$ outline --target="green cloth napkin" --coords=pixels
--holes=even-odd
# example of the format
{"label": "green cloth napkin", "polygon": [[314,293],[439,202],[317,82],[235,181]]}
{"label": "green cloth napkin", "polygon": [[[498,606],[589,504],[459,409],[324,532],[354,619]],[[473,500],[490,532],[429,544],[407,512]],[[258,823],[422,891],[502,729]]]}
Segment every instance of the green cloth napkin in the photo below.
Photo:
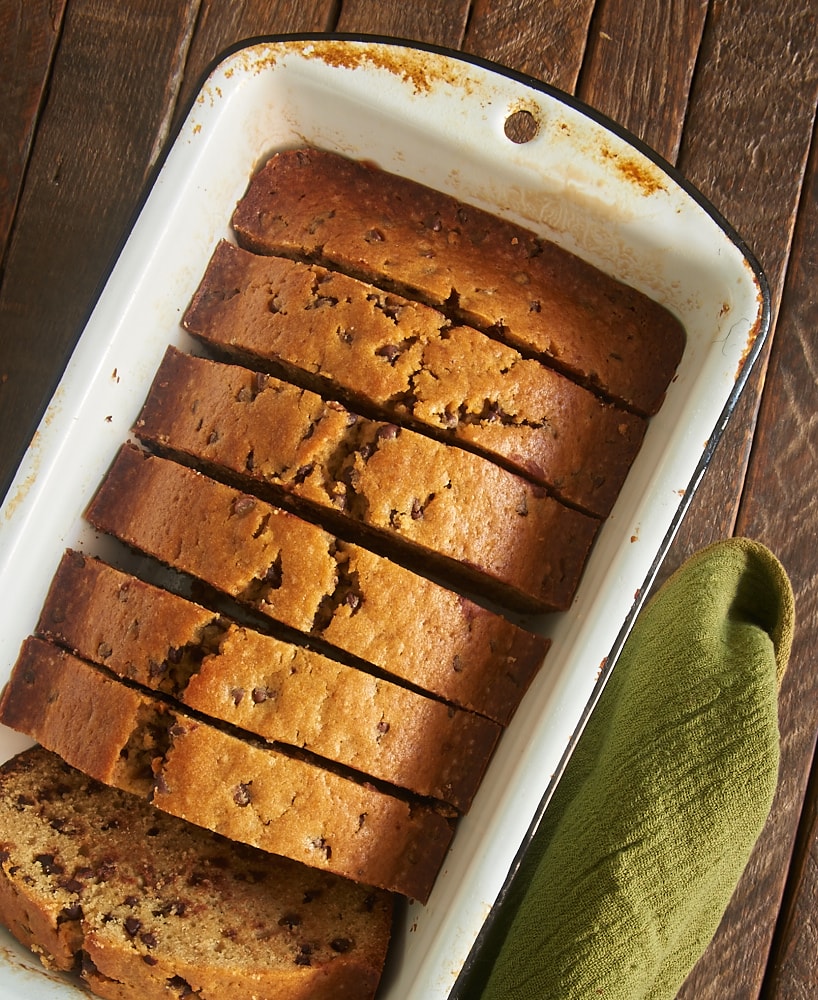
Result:
{"label": "green cloth napkin", "polygon": [[641,613],[558,786],[498,924],[466,993],[487,1000],[649,1000],[672,999],[713,935],[767,817],[777,781],[779,754],[777,688],[788,663],[794,619],[793,595],[787,576],[777,559],[763,545],[745,538],[715,543],[694,556],[667,581]]}

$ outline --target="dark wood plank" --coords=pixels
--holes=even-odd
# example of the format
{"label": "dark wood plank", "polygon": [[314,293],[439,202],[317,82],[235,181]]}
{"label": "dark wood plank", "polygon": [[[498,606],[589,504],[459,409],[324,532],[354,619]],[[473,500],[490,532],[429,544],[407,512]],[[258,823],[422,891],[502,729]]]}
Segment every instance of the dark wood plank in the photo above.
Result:
{"label": "dark wood plank", "polygon": [[810,1000],[818,994],[818,855],[818,766],[814,765],[801,822],[794,863],[791,871],[787,894],[779,923],[762,995],[765,1000]]}
{"label": "dark wood plank", "polygon": [[521,0],[516,4],[499,3],[494,0],[475,0],[463,45],[467,52],[492,60],[570,93],[574,92],[584,53],[589,24],[594,7],[594,0],[568,0],[562,3],[543,3],[539,0]]}
{"label": "dark wood plank", "polygon": [[639,5],[627,0],[601,0],[594,13],[585,60],[577,89],[578,96],[630,130],[671,163],[677,158],[692,79],[705,22],[708,0],[675,0],[659,5]]}
{"label": "dark wood plank", "polygon": [[165,134],[198,3],[191,0],[145,0],[141,4],[113,5],[103,0],[72,0],[67,9],[59,50],[54,63],[49,101],[42,115],[0,287],[0,372],[5,377],[0,390],[0,419],[4,440],[0,478],[0,494],[4,492],[94,301],[100,285],[127,229]]}
{"label": "dark wood plank", "polygon": [[[777,313],[807,156],[818,94],[818,58],[812,13],[800,3],[782,7],[772,0],[716,0],[709,11],[678,162],[682,171],[733,225],[757,255],[770,281],[774,319]],[[767,356],[765,352],[694,500],[662,572],[666,577],[687,555],[711,541],[732,534],[736,522],[738,502],[749,455],[757,402],[763,387]]]}
{"label": "dark wood plank", "polygon": [[330,31],[335,28],[338,10],[337,0],[302,0],[295,4],[288,0],[243,0],[226,4],[221,0],[203,0],[185,67],[185,75],[180,94],[178,117],[185,111],[197,93],[205,73],[213,62],[225,49],[243,41],[261,36]]}
{"label": "dark wood plank", "polygon": [[[818,410],[818,386],[815,331],[818,327],[818,303],[812,291],[818,278],[818,135],[817,131],[801,208],[760,419],[759,433],[750,468],[748,496],[742,508],[739,525],[742,530],[759,532],[780,554],[790,573],[796,593],[798,628],[789,674],[782,692],[781,718],[784,735],[781,790],[776,806],[792,825],[800,806],[800,795],[807,762],[812,755],[812,773],[806,792],[795,849],[762,994],[765,1000],[802,1000],[818,995],[818,762],[813,748],[818,726],[818,687],[814,651],[818,638],[818,591],[814,571],[815,535],[818,518],[813,484],[818,480],[818,432],[815,428],[815,415]],[[774,840],[761,844],[765,852],[779,854],[779,869],[783,867],[780,845]]]}
{"label": "dark wood plank", "polygon": [[[770,819],[712,947],[693,974],[686,995],[692,997],[756,997],[762,983],[779,905],[782,899],[818,731],[818,681],[814,653],[818,630],[818,587],[815,576],[815,539],[818,520],[814,486],[818,475],[818,384],[816,380],[815,331],[818,326],[818,304],[812,292],[818,277],[818,149],[814,146],[793,245],[776,335],[772,349],[743,500],[736,525],[736,532],[760,539],[778,555],[790,575],[796,595],[797,631],[789,670],[782,686],[779,709],[782,738],[780,780]],[[816,876],[808,854],[816,849],[816,830],[808,815],[801,856],[795,855],[789,901],[773,957],[772,975],[763,995],[780,1000],[814,995],[796,991],[807,966],[815,970],[815,950],[808,947],[810,922],[814,936],[816,928]]]}
{"label": "dark wood plank", "polygon": [[0,262],[3,257],[14,214],[29,153],[62,23],[66,0],[18,0],[0,5],[0,94],[4,95],[0,107]]}
{"label": "dark wood plank", "polygon": [[406,3],[386,3],[381,0],[343,0],[336,27],[338,31],[375,34],[438,45],[456,49],[460,46],[465,31],[469,9],[469,0],[439,0],[432,4]]}

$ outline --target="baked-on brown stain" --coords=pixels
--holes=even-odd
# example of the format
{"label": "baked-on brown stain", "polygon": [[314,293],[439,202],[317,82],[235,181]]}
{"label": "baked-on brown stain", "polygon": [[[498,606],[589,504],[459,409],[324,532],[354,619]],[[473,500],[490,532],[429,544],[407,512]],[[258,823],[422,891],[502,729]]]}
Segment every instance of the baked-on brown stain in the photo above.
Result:
{"label": "baked-on brown stain", "polygon": [[458,86],[468,92],[472,89],[468,75],[452,69],[451,61],[438,57],[433,53],[401,47],[397,48],[390,45],[361,47],[355,43],[347,44],[336,41],[321,42],[313,41],[304,44],[302,55],[320,59],[330,66],[353,69],[366,65],[389,71],[399,78],[412,84],[416,93],[429,93],[437,83],[444,83]]}
{"label": "baked-on brown stain", "polygon": [[606,146],[602,146],[600,152],[603,158],[612,161],[616,169],[621,176],[642,190],[645,195],[652,195],[667,188],[657,168],[648,165],[632,157],[622,155]]}

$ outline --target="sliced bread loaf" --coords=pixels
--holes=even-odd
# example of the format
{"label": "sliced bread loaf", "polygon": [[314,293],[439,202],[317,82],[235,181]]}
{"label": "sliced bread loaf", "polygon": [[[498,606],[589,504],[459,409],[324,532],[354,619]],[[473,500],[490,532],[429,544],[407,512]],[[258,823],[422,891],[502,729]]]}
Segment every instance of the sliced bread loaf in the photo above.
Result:
{"label": "sliced bread loaf", "polygon": [[66,552],[51,584],[37,627],[38,634],[123,677],[151,689],[167,693],[198,712],[259,735],[267,741],[300,748],[425,797],[438,798],[462,812],[469,808],[501,729],[485,717],[453,707],[317,653],[229,621],[196,604],[79,552]]}
{"label": "sliced bread loaf", "polygon": [[223,355],[345,401],[350,408],[421,429],[455,445],[472,448],[551,490],[561,499],[599,517],[607,516],[643,439],[646,419],[608,403],[554,370],[469,326],[451,325],[439,311],[326,268],[275,256],[257,255],[223,241],[217,247],[182,323],[201,342]]}
{"label": "sliced bread loaf", "polygon": [[521,612],[563,609],[570,606],[600,521],[559,502],[544,490],[483,457],[391,423],[366,419],[308,390],[234,364],[224,364],[168,348],[133,431],[143,443],[248,492],[290,508],[349,539],[377,549],[408,565],[429,567],[450,585],[473,589]]}
{"label": "sliced bread loaf", "polygon": [[682,324],[663,306],[527,229],[413,181],[328,151],[311,148],[277,152],[255,175],[234,214],[233,225],[240,244],[249,250],[315,261],[443,309],[458,320],[492,332],[527,355],[539,358],[640,413],[656,412],[681,357],[686,339]]}
{"label": "sliced bread loaf", "polygon": [[92,525],[176,569],[202,580],[262,614],[322,640],[436,696],[505,724],[510,718],[541,663],[550,641],[523,629],[467,599],[364,548],[343,541],[304,520],[185,467],[125,445],[85,514]]}
{"label": "sliced bread loaf", "polygon": [[392,895],[226,840],[153,808],[144,799],[93,780],[42,747],[31,747],[0,767],[0,921],[51,970],[76,971],[97,995],[113,1000],[166,1000],[196,997],[205,1000],[366,1000],[373,997],[380,978],[391,930]]}
{"label": "sliced bread loaf", "polygon": [[235,840],[351,879],[426,901],[454,831],[451,822],[428,805],[393,795],[307,760],[240,738],[148,696],[44,640],[26,639],[0,702],[0,722],[27,735],[90,776],[150,800],[159,809]]}

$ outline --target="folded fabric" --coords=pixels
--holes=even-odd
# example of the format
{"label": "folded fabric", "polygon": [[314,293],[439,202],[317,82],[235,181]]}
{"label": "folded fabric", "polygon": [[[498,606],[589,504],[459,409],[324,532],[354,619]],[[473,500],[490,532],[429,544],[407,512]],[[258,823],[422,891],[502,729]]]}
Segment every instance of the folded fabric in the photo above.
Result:
{"label": "folded fabric", "polygon": [[748,539],[732,539],[714,544],[691,558],[668,580],[640,614],[561,779],[466,993],[487,1000],[589,1000],[671,1000],[713,935],[767,817],[777,781],[779,750],[777,687],[788,663],[794,619],[793,594],[783,567],[763,545]]}

